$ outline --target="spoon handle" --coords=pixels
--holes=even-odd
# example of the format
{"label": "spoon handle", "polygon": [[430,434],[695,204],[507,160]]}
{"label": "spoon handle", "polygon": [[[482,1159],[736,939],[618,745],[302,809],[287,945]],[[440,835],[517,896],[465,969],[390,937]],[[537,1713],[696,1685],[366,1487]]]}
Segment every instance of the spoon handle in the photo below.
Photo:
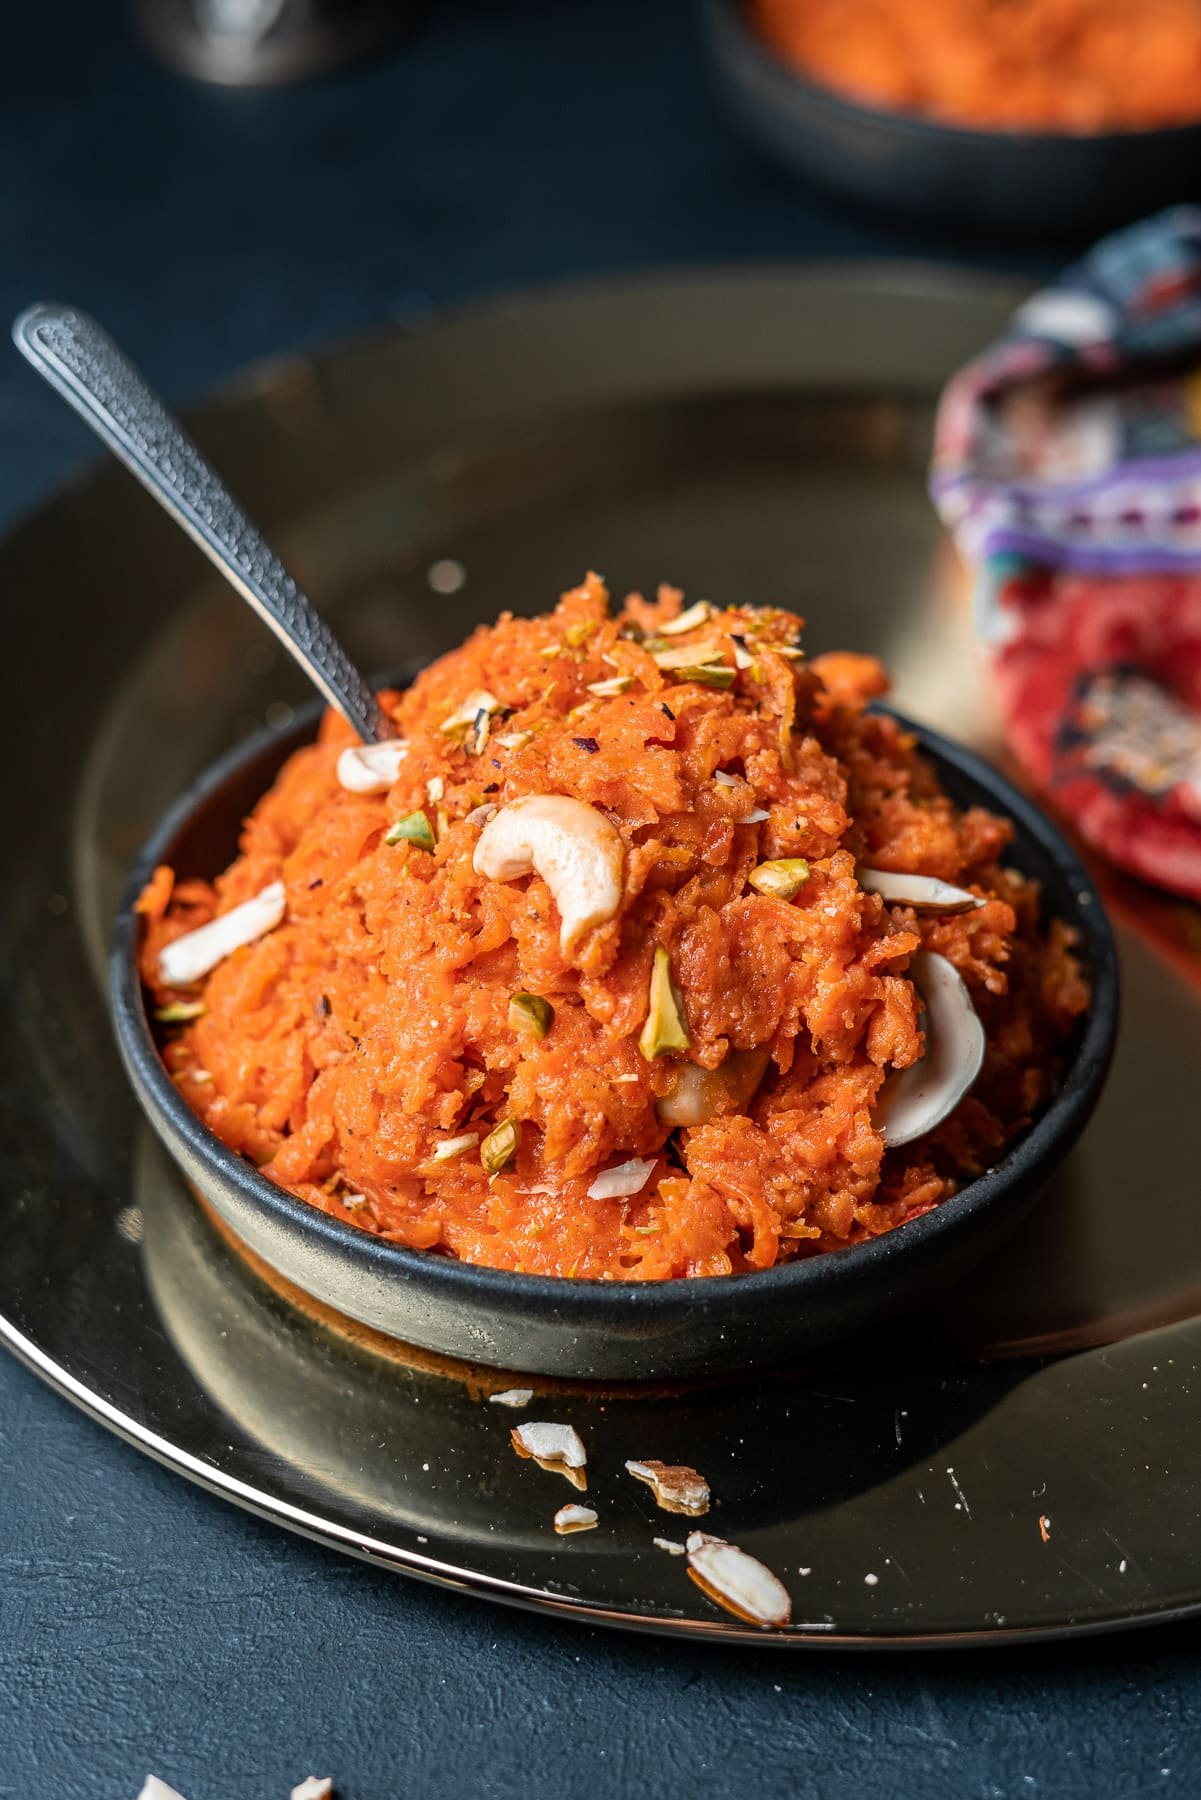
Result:
{"label": "spoon handle", "polygon": [[217,568],[285,644],[326,700],[345,717],[366,743],[392,734],[391,724],[381,713],[375,696],[319,614],[188,435],[106,333],[88,315],[72,307],[40,304],[27,309],[13,324],[13,341],[35,369],[58,391],[203,550]]}

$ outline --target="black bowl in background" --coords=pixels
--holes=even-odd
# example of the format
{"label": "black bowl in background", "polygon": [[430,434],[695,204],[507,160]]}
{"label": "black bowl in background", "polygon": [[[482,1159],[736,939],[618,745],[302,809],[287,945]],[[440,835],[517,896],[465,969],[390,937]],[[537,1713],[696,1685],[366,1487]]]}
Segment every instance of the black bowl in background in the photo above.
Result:
{"label": "black bowl in background", "polygon": [[747,23],[741,0],[705,0],[705,34],[727,110],[749,137],[777,161],[851,199],[936,226],[979,234],[1080,242],[1176,201],[1194,199],[1201,170],[1201,122],[1156,130],[1093,134],[980,131],[861,105],[807,79],[776,56]]}
{"label": "black bowl in background", "polygon": [[312,1208],[272,1183],[222,1143],[192,1112],[164,1068],[147,1013],[138,968],[139,922],[133,904],[156,865],[169,862],[181,876],[212,876],[232,860],[241,823],[292,750],[314,733],[315,706],[286,733],[263,732],[216,763],[170,810],[140,854],[117,913],[111,945],[110,978],[115,1031],[126,1070],[147,1116],[184,1173],[240,1240],[289,1281],[341,1313],[405,1342],[467,1361],[546,1375],[613,1380],[669,1379],[780,1361],[871,1326],[953,1281],[1014,1227],[1077,1139],[1096,1103],[1110,1062],[1119,1011],[1116,953],[1100,897],[1075,853],[1036,808],[983,760],[932,731],[912,726],[948,792],[961,803],[981,802],[1012,819],[1017,831],[1010,861],[1041,882],[1047,911],[1077,927],[1093,985],[1093,1001],[1057,1095],[995,1167],[935,1210],[878,1239],[819,1258],[737,1276],[650,1284],[595,1282],[512,1274],[390,1244]]}

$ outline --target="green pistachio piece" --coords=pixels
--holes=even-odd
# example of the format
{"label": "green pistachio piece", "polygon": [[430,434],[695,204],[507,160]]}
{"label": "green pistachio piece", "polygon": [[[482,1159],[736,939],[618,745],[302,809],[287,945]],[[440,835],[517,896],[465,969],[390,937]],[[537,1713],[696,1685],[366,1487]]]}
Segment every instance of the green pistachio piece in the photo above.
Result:
{"label": "green pistachio piece", "polygon": [[521,1126],[517,1120],[505,1120],[496,1126],[483,1141],[480,1147],[480,1157],[482,1165],[489,1175],[495,1175],[505,1168],[515,1157],[521,1140]]}
{"label": "green pistachio piece", "polygon": [[435,838],[429,819],[424,811],[418,811],[395,822],[385,836],[384,843],[392,845],[405,841],[431,853],[435,847]]}
{"label": "green pistachio piece", "polygon": [[660,945],[655,951],[649,987],[648,1013],[639,1041],[639,1049],[646,1060],[651,1061],[667,1052],[688,1050],[690,1043],[682,1002],[672,979],[670,953]]}
{"label": "green pistachio piece", "polygon": [[546,1038],[554,1018],[554,1008],[544,997],[526,992],[516,992],[511,998],[508,1011],[508,1024],[514,1029],[523,1031],[538,1039]]}
{"label": "green pistachio piece", "polygon": [[761,893],[786,900],[792,900],[809,879],[810,869],[808,862],[802,857],[762,862],[751,871],[748,877],[751,886]]}

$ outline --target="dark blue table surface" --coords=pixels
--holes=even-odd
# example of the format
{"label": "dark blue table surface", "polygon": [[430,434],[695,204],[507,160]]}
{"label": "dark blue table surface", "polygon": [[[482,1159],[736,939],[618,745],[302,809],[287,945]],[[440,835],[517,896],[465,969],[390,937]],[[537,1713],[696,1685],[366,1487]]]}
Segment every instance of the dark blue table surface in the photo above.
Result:
{"label": "dark blue table surface", "polygon": [[[424,1800],[457,1795],[670,1795],[997,1797],[1191,1794],[1201,1791],[1196,1632],[1186,1629],[1058,1648],[889,1659],[741,1654],[569,1628],[388,1578],[242,1516],[136,1454],[0,1356],[0,1796],[43,1800],[132,1800],[150,1768],[195,1800],[272,1800],[308,1771],[334,1774],[342,1800]],[[495,289],[635,267],[783,256],[948,255],[981,263],[1001,257],[859,221],[759,166],[715,116],[689,6],[664,0],[490,0],[439,7],[425,34],[385,62],[295,91],[231,95],[182,84],[143,58],[123,32],[116,0],[62,0],[52,9],[6,7],[0,82],[0,316],[35,298],[70,298],[96,311],[180,404],[264,355],[323,343]],[[0,517],[12,520],[87,456],[83,433],[12,355],[0,354]],[[1035,270],[1038,259],[1010,250],[1002,260]]]}

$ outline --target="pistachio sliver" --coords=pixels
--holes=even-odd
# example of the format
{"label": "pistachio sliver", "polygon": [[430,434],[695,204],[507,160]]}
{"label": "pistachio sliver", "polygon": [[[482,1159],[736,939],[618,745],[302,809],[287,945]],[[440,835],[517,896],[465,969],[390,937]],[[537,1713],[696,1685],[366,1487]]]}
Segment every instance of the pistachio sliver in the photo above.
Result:
{"label": "pistachio sliver", "polygon": [[384,842],[390,846],[403,841],[430,852],[435,848],[434,832],[425,811],[417,811],[395,822],[385,835]]}
{"label": "pistachio sliver", "polygon": [[666,636],[685,634],[708,622],[713,615],[713,609],[709,602],[701,599],[673,619],[659,626],[659,635]]}
{"label": "pistachio sliver", "polygon": [[587,684],[587,691],[594,696],[603,698],[619,696],[627,691],[633,684],[633,677],[627,674],[617,676]]}
{"label": "pistachio sliver", "polygon": [[509,1001],[508,1022],[511,1028],[525,1032],[537,1039],[546,1038],[554,1018],[554,1009],[550,1002],[540,995],[522,991],[514,993]]}
{"label": "pistachio sliver", "polygon": [[648,1013],[639,1041],[639,1048],[646,1061],[652,1061],[666,1052],[688,1050],[691,1042],[680,997],[676,991],[672,977],[670,953],[660,945],[655,951],[649,986]]}
{"label": "pistachio sliver", "polygon": [[190,1022],[202,1016],[206,1009],[204,1002],[173,1001],[155,1009],[154,1016],[157,1021],[164,1024],[181,1024]]}
{"label": "pistachio sliver", "polygon": [[762,862],[751,871],[747,878],[751,886],[763,894],[791,901],[810,878],[810,866],[805,858],[789,858]]}
{"label": "pistachio sliver", "polygon": [[731,687],[737,676],[737,670],[722,662],[712,662],[696,665],[687,665],[673,670],[679,680],[723,690]]}
{"label": "pistachio sliver", "polygon": [[475,726],[481,710],[486,716],[502,711],[502,703],[487,690],[479,690],[468,696],[463,703],[442,722],[440,730],[451,737],[463,737]]}
{"label": "pistachio sliver", "polygon": [[651,653],[656,666],[665,671],[677,670],[682,668],[719,662],[724,659],[725,645],[720,639],[708,639],[699,644],[671,645],[653,649]]}
{"label": "pistachio sliver", "polygon": [[521,1126],[517,1120],[505,1120],[496,1126],[483,1141],[480,1147],[481,1163],[489,1175],[495,1175],[504,1169],[514,1158],[521,1142]]}

